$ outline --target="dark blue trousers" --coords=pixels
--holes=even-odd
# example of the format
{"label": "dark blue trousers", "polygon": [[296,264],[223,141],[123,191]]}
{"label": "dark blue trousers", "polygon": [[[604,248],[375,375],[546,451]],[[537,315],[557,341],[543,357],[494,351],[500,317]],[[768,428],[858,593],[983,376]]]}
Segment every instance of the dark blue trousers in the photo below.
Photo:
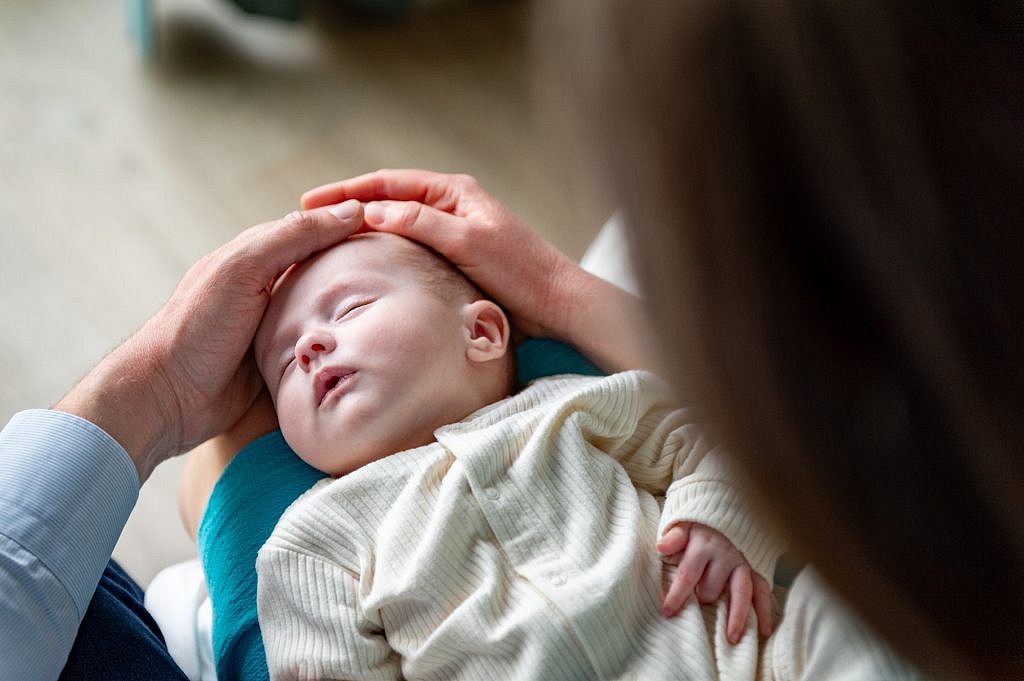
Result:
{"label": "dark blue trousers", "polygon": [[82,622],[68,660],[60,677],[61,681],[189,681],[171,657],[158,626],[143,605],[143,591],[112,558],[108,563]]}

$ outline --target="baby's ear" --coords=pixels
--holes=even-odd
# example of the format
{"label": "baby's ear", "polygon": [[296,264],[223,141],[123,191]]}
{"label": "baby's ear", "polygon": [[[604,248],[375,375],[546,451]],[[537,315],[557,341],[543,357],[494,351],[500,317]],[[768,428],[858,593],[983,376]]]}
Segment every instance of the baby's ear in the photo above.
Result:
{"label": "baby's ear", "polygon": [[466,305],[463,309],[463,318],[467,341],[466,351],[468,359],[473,362],[485,362],[503,357],[508,350],[510,327],[508,320],[501,308],[490,300],[478,300]]}

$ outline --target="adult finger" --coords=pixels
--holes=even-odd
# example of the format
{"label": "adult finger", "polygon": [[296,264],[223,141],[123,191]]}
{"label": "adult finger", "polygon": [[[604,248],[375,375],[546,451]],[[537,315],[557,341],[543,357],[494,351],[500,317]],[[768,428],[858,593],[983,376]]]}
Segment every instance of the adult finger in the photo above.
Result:
{"label": "adult finger", "polygon": [[656,544],[656,549],[660,555],[670,555],[681,552],[685,549],[689,539],[690,529],[690,523],[679,523],[672,526],[663,534],[661,539]]}
{"label": "adult finger", "polygon": [[254,276],[268,281],[292,264],[304,260],[313,254],[343,240],[359,229],[363,222],[361,202],[350,200],[339,204],[316,210],[293,212],[283,218],[254,227],[242,233],[228,245],[241,265],[252,270]]}
{"label": "adult finger", "polygon": [[471,227],[467,220],[449,213],[415,201],[394,201],[389,200],[369,202],[365,207],[364,215],[367,226],[378,231],[394,233],[427,245],[459,266],[466,266],[467,240],[466,236]]}
{"label": "adult finger", "polygon": [[729,601],[726,633],[730,643],[735,644],[739,642],[744,632],[751,605],[754,590],[752,581],[750,567],[742,566],[734,570],[729,580]]}
{"label": "adult finger", "polygon": [[415,169],[382,169],[356,177],[319,186],[304,193],[300,200],[303,208],[314,208],[354,198],[364,202],[379,200],[415,201],[428,204],[441,210],[450,211],[454,209],[457,202],[456,190],[462,176]]}
{"label": "adult finger", "polygon": [[757,618],[761,635],[767,637],[771,635],[773,629],[771,593],[772,588],[770,583],[758,574],[754,572],[753,579],[753,584],[754,588],[753,597],[753,605]]}

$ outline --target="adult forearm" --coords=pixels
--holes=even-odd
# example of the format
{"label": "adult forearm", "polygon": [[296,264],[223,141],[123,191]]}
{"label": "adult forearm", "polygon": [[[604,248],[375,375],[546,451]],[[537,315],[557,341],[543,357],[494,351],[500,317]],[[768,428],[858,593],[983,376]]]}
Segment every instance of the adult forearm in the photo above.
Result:
{"label": "adult forearm", "polygon": [[108,355],[53,408],[81,417],[100,427],[123,447],[136,468],[140,483],[144,482],[158,463],[168,455],[174,435],[168,432],[171,415],[160,397],[173,395],[160,369],[159,350],[151,347],[147,353],[141,350],[142,330]]}
{"label": "adult forearm", "polygon": [[604,370],[610,372],[641,368],[655,370],[657,357],[651,338],[642,301],[630,293],[572,264],[569,271],[559,274],[560,288],[553,295],[556,301],[551,308],[555,313],[546,323],[546,334],[570,343]]}

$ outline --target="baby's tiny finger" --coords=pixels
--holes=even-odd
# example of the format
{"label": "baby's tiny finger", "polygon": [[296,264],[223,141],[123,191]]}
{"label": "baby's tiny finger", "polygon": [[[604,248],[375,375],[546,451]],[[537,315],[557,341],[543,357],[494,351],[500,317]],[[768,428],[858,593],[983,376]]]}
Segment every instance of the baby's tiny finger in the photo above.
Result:
{"label": "baby's tiny finger", "polygon": [[759,629],[762,636],[767,637],[771,635],[773,628],[772,615],[771,592],[772,587],[763,577],[755,573],[753,577],[754,588],[753,599],[753,604],[759,625]]}
{"label": "baby's tiny finger", "polygon": [[729,586],[730,600],[728,610],[727,626],[726,630],[729,642],[735,645],[742,638],[749,613],[754,590],[749,567],[744,566],[735,569],[730,577]]}
{"label": "baby's tiny finger", "polygon": [[656,550],[663,555],[669,555],[681,552],[686,547],[689,537],[689,523],[681,523],[670,527],[656,544]]}
{"label": "baby's tiny finger", "polygon": [[727,560],[717,559],[709,562],[695,590],[695,594],[701,603],[712,603],[721,597],[727,586],[730,576],[738,565]]}
{"label": "baby's tiny finger", "polygon": [[667,617],[673,616],[679,612],[693,593],[694,587],[700,577],[700,573],[687,572],[681,565],[663,602],[662,613]]}

